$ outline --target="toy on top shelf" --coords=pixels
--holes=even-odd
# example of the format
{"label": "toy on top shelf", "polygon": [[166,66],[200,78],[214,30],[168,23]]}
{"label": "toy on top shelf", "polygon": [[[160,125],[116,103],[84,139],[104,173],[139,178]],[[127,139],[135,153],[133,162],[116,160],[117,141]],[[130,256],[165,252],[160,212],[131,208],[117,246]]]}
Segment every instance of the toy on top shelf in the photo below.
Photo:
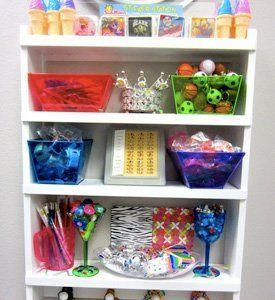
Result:
{"label": "toy on top shelf", "polygon": [[138,79],[136,84],[132,85],[129,80],[127,76],[125,71],[122,71],[120,77],[118,73],[115,85],[122,90],[121,96],[122,100],[122,108],[123,112],[145,112],[149,113],[156,112],[162,112],[162,106],[163,98],[162,92],[168,88],[168,78],[164,79],[165,73],[161,72],[160,76],[152,85],[148,85],[147,79],[143,71],[140,71]]}
{"label": "toy on top shelf", "polygon": [[210,300],[210,299],[205,292],[195,291],[194,290],[191,294],[191,300]]}
{"label": "toy on top shelf", "polygon": [[152,291],[147,291],[146,295],[145,295],[143,300],[165,300],[165,292],[163,291],[150,290]]}
{"label": "toy on top shelf", "polygon": [[[177,72],[180,75],[172,75],[171,79],[174,95],[175,106],[177,114],[205,113],[234,114],[240,93],[243,77],[235,73],[229,72],[226,66],[220,63],[216,65],[212,60],[206,59],[200,63],[198,68],[185,63],[180,65]],[[195,69],[199,69],[199,72],[195,73]]]}
{"label": "toy on top shelf", "polygon": [[74,0],[61,0],[60,3],[61,4],[60,11],[60,16],[62,27],[62,31],[63,35],[74,35],[74,29],[76,16],[76,12],[75,5],[73,1]]}
{"label": "toy on top shelf", "polygon": [[217,31],[217,37],[220,38],[230,38],[231,36],[233,24],[233,16],[232,9],[231,5],[230,0],[223,0],[218,9],[218,13],[216,21]]}
{"label": "toy on top shelf", "polygon": [[214,38],[215,30],[215,24],[216,20],[215,17],[192,17],[190,21],[190,37],[193,38]]}
{"label": "toy on top shelf", "polygon": [[208,136],[202,132],[198,132],[190,137],[189,138],[185,131],[181,131],[169,136],[167,144],[168,151],[171,157],[176,169],[181,177],[182,181],[190,188],[223,188],[224,186],[240,164],[245,154],[239,147],[235,147],[230,143],[217,136],[212,141]]}
{"label": "toy on top shelf", "polygon": [[93,202],[92,200],[87,198],[82,201],[76,200],[71,203],[71,209],[70,214],[73,223],[78,230],[83,241],[83,256],[84,264],[74,269],[73,272],[74,275],[80,277],[91,277],[97,275],[99,271],[98,268],[88,265],[88,242],[94,231],[98,223],[104,214],[106,210],[102,205]]}
{"label": "toy on top shelf", "polygon": [[60,4],[59,0],[49,0],[49,1],[46,14],[47,14],[48,28],[48,34],[51,35],[60,35],[61,30],[60,15]]}
{"label": "toy on top shelf", "polygon": [[251,18],[251,14],[249,2],[248,0],[238,0],[235,12],[235,24],[234,22],[235,30],[235,38],[239,38],[243,39],[247,37],[247,32],[250,22]]}
{"label": "toy on top shelf", "polygon": [[195,231],[199,239],[205,242],[206,244],[205,261],[205,265],[196,267],[193,271],[196,276],[206,277],[209,278],[216,277],[220,275],[220,271],[215,268],[209,266],[210,245],[215,242],[219,239],[223,231],[226,216],[226,212],[222,205],[216,204],[210,207],[207,205],[203,206],[199,206],[194,209],[195,221]]}
{"label": "toy on top shelf", "polygon": [[45,10],[46,10],[43,0],[31,0],[29,6],[29,12],[28,10],[31,33],[37,35],[41,35],[45,33],[45,23],[47,23],[46,19],[46,14]]}
{"label": "toy on top shelf", "polygon": [[97,26],[98,20],[96,16],[92,16],[92,15],[90,16],[78,16],[76,17],[75,28],[75,34],[77,35],[92,36],[96,35],[97,31]]}

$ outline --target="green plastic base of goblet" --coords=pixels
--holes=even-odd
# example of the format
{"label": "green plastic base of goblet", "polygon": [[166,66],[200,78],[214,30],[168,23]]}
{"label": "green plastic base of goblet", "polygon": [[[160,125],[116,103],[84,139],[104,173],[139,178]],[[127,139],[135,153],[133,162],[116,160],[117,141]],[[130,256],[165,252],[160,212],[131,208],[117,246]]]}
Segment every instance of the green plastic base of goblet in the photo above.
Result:
{"label": "green plastic base of goblet", "polygon": [[74,275],[78,277],[91,277],[97,275],[99,273],[99,269],[95,267],[91,266],[80,266],[72,270],[73,275]]}

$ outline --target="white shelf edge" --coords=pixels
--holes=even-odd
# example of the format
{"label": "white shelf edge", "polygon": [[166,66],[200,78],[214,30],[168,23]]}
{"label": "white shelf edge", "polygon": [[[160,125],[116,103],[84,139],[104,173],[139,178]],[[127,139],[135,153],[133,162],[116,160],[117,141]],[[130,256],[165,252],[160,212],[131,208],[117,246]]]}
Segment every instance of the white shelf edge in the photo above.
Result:
{"label": "white shelf edge", "polygon": [[174,49],[222,50],[226,51],[237,50],[251,51],[256,49],[256,45],[257,29],[249,29],[248,38],[246,39],[204,39],[203,43],[201,39],[189,38],[182,38],[179,44],[179,38],[168,38],[150,37],[146,38],[134,37],[115,37],[93,36],[95,37],[87,36],[55,36],[33,35],[29,35],[28,25],[21,25],[20,45],[24,47],[80,47],[129,48],[151,48]]}
{"label": "white shelf edge", "polygon": [[114,197],[161,198],[168,198],[182,199],[186,198],[201,199],[220,199],[241,200],[245,200],[247,197],[247,191],[238,189],[229,184],[226,185],[224,189],[190,189],[179,182],[167,182],[167,185],[163,186],[145,186],[111,185],[104,185],[103,181],[98,179],[86,179],[78,185],[66,185],[44,184],[31,183],[23,185],[23,191],[25,194],[48,195],[61,195],[84,196],[95,196]]}
{"label": "white shelf edge", "polygon": [[31,112],[22,112],[21,119],[24,122],[63,122],[78,123],[119,124],[131,124],[170,125],[202,125],[225,126],[251,126],[251,120],[247,116],[237,115],[180,115],[171,113],[167,114],[158,114],[114,113],[105,113],[65,112],[39,112],[33,111]]}
{"label": "white shelf edge", "polygon": [[221,271],[221,275],[214,279],[210,279],[195,277],[191,271],[181,277],[171,279],[153,280],[130,278],[111,272],[101,265],[96,262],[91,264],[100,267],[100,271],[99,274],[91,278],[81,278],[69,275],[65,272],[52,272],[48,271],[47,274],[43,271],[26,273],[25,280],[26,285],[35,286],[52,286],[50,287],[59,286],[68,286],[76,288],[107,288],[142,290],[151,289],[171,291],[187,291],[198,290],[220,292],[240,292],[240,280],[231,276],[227,271]]}

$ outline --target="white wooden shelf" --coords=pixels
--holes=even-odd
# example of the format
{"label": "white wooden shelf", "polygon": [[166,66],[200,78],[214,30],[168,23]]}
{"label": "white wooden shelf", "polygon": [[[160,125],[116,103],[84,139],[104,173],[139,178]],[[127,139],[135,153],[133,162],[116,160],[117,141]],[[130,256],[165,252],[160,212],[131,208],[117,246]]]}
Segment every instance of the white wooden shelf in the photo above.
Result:
{"label": "white wooden shelf", "polygon": [[23,185],[23,190],[25,194],[50,195],[94,196],[115,197],[125,197],[158,198],[176,198],[213,199],[219,199],[242,200],[246,199],[247,195],[247,191],[238,189],[228,183],[224,189],[189,189],[180,182],[175,181],[169,182],[164,186],[142,186],[120,185],[104,185],[103,181],[98,179],[86,179],[78,185],[66,185],[44,184],[40,184],[32,183]]}
{"label": "white wooden shelf", "polygon": [[247,51],[256,49],[256,30],[250,29],[247,39],[204,39],[204,40],[192,38],[168,38],[150,37],[146,38],[136,37],[117,37],[93,36],[95,37],[87,36],[58,36],[30,35],[28,31],[28,27],[23,25],[21,28],[21,37],[20,42],[21,46],[30,47],[83,47],[106,48],[124,48],[122,49],[133,48],[162,49],[166,52],[169,49],[178,49],[182,50],[186,49],[193,50],[219,50],[228,51],[241,50]]}
{"label": "white wooden shelf", "polygon": [[21,118],[23,122],[59,122],[82,123],[115,124],[137,124],[160,125],[166,124],[167,125],[202,125],[225,126],[251,126],[251,119],[246,116],[238,115],[188,115],[166,114],[158,114],[114,113],[100,113],[66,112],[40,112],[32,111],[30,112],[22,112]]}
{"label": "white wooden shelf", "polygon": [[[231,276],[227,271],[222,271],[220,276],[214,279],[210,279],[195,277],[194,276],[192,271],[180,277],[172,279],[152,280],[138,279],[126,277],[112,272],[108,270],[98,263],[94,262],[92,265],[99,267],[100,271],[97,276],[89,278],[81,278],[69,275],[65,272],[47,272],[43,271],[30,273],[27,273],[25,279],[26,285],[59,287],[64,286],[87,288],[101,288],[130,289],[139,290],[154,289],[159,290],[164,289],[168,291],[188,291],[197,290],[223,292],[238,292],[240,289],[240,280]],[[224,266],[217,266],[219,269]]]}

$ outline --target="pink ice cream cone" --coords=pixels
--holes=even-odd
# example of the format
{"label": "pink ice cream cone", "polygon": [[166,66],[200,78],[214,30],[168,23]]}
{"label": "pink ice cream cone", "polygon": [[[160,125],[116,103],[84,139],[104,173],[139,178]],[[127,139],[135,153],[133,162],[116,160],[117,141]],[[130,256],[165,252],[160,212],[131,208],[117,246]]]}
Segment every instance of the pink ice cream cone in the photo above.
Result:
{"label": "pink ice cream cone", "polygon": [[236,7],[235,16],[235,25],[234,23],[235,31],[235,38],[239,39],[243,39],[247,38],[248,27],[249,27],[251,19],[251,13],[250,9],[249,0],[239,0]]}
{"label": "pink ice cream cone", "polygon": [[36,35],[40,35],[44,34],[45,20],[45,11],[44,4],[42,0],[31,0],[28,13],[29,14],[29,18],[31,33]]}

